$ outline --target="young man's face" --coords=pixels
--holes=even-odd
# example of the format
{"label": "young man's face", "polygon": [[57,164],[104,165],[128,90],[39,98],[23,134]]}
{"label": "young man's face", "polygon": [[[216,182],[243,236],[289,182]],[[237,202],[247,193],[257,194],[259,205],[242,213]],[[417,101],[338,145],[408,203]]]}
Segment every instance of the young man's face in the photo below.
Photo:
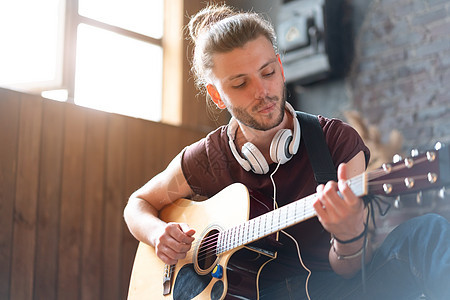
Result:
{"label": "young man's face", "polygon": [[222,101],[233,116],[242,123],[247,126],[259,130],[268,130],[280,124],[284,116],[285,94],[284,76],[281,64],[274,50],[272,44],[263,36],[260,37],[244,45],[244,47],[235,49],[230,52],[215,54],[213,58],[212,83]]}

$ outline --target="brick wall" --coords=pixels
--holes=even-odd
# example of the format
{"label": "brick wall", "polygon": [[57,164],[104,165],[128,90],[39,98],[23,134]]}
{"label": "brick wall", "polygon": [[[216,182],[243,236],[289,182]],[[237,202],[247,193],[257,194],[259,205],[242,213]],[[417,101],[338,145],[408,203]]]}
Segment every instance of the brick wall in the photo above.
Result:
{"label": "brick wall", "polygon": [[437,141],[450,142],[450,2],[446,0],[372,0],[356,40],[356,54],[349,80],[354,105],[367,118],[370,123],[378,126],[386,137],[392,128],[400,129],[405,139],[404,144],[406,149],[414,147],[428,148]]}
{"label": "brick wall", "polygon": [[[398,129],[404,137],[403,147],[406,152],[413,148],[423,150],[432,147],[436,141],[450,143],[450,2],[446,0],[372,0],[366,12],[364,21],[359,29],[355,43],[355,58],[347,81],[353,107],[361,112],[367,122],[378,127],[386,139],[393,128]],[[402,221],[411,217],[429,212],[436,212],[450,219],[450,198],[448,190],[441,198],[436,192],[424,193],[421,203],[417,203],[415,196],[403,196],[398,209],[392,208],[386,217],[379,218],[377,231],[381,237]]]}

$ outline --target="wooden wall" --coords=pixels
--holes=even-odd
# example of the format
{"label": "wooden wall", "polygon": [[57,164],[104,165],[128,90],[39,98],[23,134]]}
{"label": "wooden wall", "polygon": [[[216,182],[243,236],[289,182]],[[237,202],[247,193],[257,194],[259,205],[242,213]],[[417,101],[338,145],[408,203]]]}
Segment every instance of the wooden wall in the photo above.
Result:
{"label": "wooden wall", "polygon": [[98,111],[43,99],[36,96],[0,89],[0,299],[125,299],[135,251],[137,243],[126,228],[122,215],[128,196],[151,177],[164,168],[170,160],[186,145],[202,137],[204,133]]}

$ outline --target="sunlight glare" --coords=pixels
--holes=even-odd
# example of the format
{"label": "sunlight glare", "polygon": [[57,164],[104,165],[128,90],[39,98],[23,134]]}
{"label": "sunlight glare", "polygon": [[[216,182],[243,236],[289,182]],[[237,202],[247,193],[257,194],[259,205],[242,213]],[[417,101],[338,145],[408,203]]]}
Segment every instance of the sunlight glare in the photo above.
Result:
{"label": "sunlight glare", "polygon": [[133,39],[87,25],[81,24],[78,28],[77,62],[75,84],[75,104],[106,111],[119,113],[131,116],[157,121],[161,120],[162,76],[162,48]]}

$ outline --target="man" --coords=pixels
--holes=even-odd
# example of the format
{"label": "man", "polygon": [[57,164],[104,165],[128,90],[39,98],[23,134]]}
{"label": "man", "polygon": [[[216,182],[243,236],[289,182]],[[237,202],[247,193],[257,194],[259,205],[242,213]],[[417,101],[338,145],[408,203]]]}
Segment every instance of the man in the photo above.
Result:
{"label": "man", "polygon": [[[324,185],[316,185],[295,112],[285,99],[284,75],[280,57],[276,51],[275,35],[272,26],[255,13],[239,13],[226,6],[209,6],[192,18],[190,24],[190,34],[195,43],[193,67],[197,82],[219,109],[227,109],[232,118],[229,124],[219,128],[200,141],[188,147],[175,157],[168,167],[132,195],[125,209],[125,219],[131,232],[139,240],[154,247],[157,255],[165,264],[173,264],[185,257],[194,240],[195,228],[190,228],[188,224],[166,223],[158,218],[159,211],[179,198],[188,198],[197,195],[210,197],[234,182],[244,183],[247,187],[274,198],[275,205],[280,206],[317,192],[317,199],[313,206],[318,217],[286,229],[280,236],[279,258],[263,268],[260,278],[260,297],[302,298],[310,295],[327,298],[359,298],[363,295],[375,298],[385,295],[404,295],[394,293],[364,294],[360,278],[355,276],[362,268],[362,254],[368,263],[372,257],[370,244],[365,236],[366,228],[365,220],[367,212],[362,200],[357,198],[345,182],[364,171],[369,158],[369,151],[355,131],[347,125],[337,120],[318,117],[334,164],[338,166],[338,182],[331,181]],[[312,272],[311,283],[305,285],[308,274],[298,261],[303,259],[306,265]],[[368,293],[378,292],[368,283]],[[280,148],[273,145],[280,142],[284,145]],[[410,295],[421,294],[422,289]]]}

